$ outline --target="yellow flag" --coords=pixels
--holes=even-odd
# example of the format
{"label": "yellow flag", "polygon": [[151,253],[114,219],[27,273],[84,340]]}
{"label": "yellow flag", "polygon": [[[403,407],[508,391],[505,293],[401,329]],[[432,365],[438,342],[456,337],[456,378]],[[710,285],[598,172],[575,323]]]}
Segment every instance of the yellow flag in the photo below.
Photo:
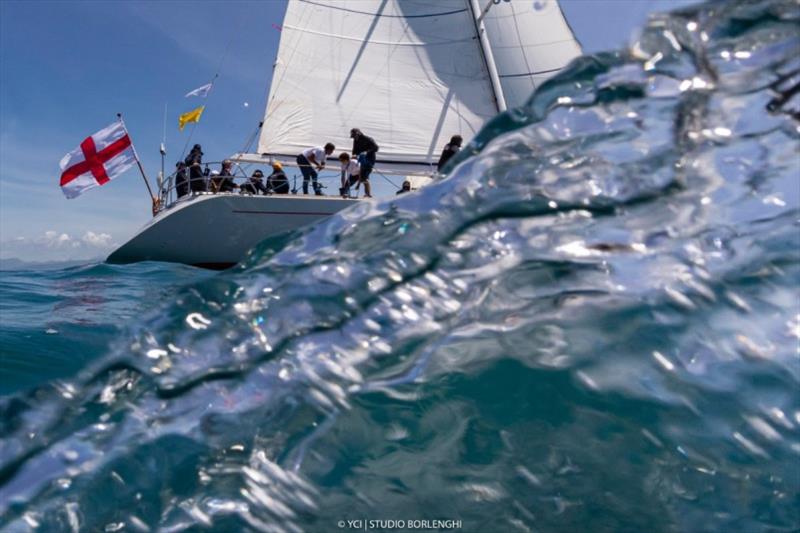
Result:
{"label": "yellow flag", "polygon": [[198,123],[204,110],[204,106],[200,106],[200,107],[180,115],[179,118],[179,129],[182,131],[187,123],[191,122]]}

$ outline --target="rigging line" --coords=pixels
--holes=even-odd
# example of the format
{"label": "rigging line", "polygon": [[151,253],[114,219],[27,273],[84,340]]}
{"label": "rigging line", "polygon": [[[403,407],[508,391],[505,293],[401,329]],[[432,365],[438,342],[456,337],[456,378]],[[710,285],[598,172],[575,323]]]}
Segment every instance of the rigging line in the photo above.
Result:
{"label": "rigging line", "polygon": [[374,17],[389,18],[401,18],[405,19],[412,18],[425,18],[450,15],[453,14],[461,13],[468,10],[466,8],[457,10],[429,14],[413,15],[385,15],[373,13],[328,5],[308,0],[298,0],[304,3],[335,10],[372,16]]}
{"label": "rigging line", "polygon": [[[219,76],[222,67],[230,49],[234,38],[239,32],[244,21],[244,15],[242,12],[238,18],[238,23],[235,31],[231,32],[226,46],[215,73],[210,83],[211,86],[204,96],[203,99],[203,106],[205,112],[206,103],[214,88],[216,80]],[[194,134],[199,122],[194,122],[192,129],[184,145],[180,158],[182,161],[185,156],[186,150]]]}
{"label": "rigging line", "polygon": [[[396,159],[379,159],[376,164],[401,165],[408,165],[426,167],[431,167],[434,165],[427,161],[412,161]],[[274,152],[266,155],[274,157],[290,158],[294,158],[297,156],[289,153],[282,153]]]}
{"label": "rigging line", "polygon": [[562,68],[558,68],[539,71],[535,71],[531,72],[514,74],[507,74],[499,75],[500,78],[509,78],[531,76],[550,73],[561,71],[563,67]]}
{"label": "rigging line", "polygon": [[[248,153],[251,147],[263,125],[263,122],[259,122],[258,126],[255,129],[246,143],[241,153]],[[252,164],[248,162],[243,165],[237,162],[236,166],[246,174]]]}
{"label": "rigging line", "polygon": [[255,140],[259,132],[263,125],[263,122],[259,122],[259,123],[246,142],[245,146],[241,152],[242,153],[247,153]]}
{"label": "rigging line", "polygon": [[396,184],[385,176],[382,172],[375,170],[374,172],[378,174],[385,180],[391,184],[391,185],[397,189],[399,189]]}
{"label": "rigging line", "polygon": [[[514,4],[510,4],[513,19],[512,19],[519,44],[526,67],[529,72],[534,71],[528,59],[528,55],[526,52],[526,48],[523,43],[522,36],[520,31],[515,9]],[[534,90],[537,88],[535,81],[531,80]],[[502,74],[500,77],[503,78]]]}

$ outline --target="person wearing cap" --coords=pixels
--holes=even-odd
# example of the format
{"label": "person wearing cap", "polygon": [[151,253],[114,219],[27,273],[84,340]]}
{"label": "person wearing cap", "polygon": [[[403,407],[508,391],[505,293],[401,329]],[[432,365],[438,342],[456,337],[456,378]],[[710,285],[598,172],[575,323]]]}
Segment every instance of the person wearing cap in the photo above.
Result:
{"label": "person wearing cap", "polygon": [[296,161],[300,169],[303,176],[303,193],[308,195],[308,182],[312,181],[313,187],[316,195],[322,195],[321,188],[318,182],[318,176],[317,171],[324,169],[326,157],[332,154],[335,149],[335,145],[329,142],[324,147],[312,147],[305,150],[297,156]]}
{"label": "person wearing cap", "polygon": [[215,193],[222,192],[229,192],[237,187],[234,182],[232,177],[232,163],[229,159],[222,162],[220,171],[211,171],[211,176],[209,180],[209,187],[211,191]]}
{"label": "person wearing cap", "polygon": [[[371,197],[371,193],[369,177],[374,167],[376,160],[376,155],[379,150],[379,147],[372,137],[367,136],[357,128],[353,128],[350,132],[350,136],[353,140],[353,147],[351,152],[357,159],[360,169],[357,182],[364,184],[365,193],[365,197]],[[351,185],[356,182],[350,182]]]}
{"label": "person wearing cap", "polygon": [[202,159],[203,153],[200,144],[195,144],[190,152],[187,156],[184,161],[185,166],[189,169],[189,185],[192,192],[203,192],[207,191],[207,185],[204,173],[202,167]]}
{"label": "person wearing cap", "polygon": [[272,163],[273,171],[267,179],[267,183],[266,187],[268,191],[278,194],[288,194],[290,190],[289,181],[286,175],[283,171],[282,163],[276,161]]}
{"label": "person wearing cap", "polygon": [[260,169],[256,169],[248,180],[248,182],[241,185],[239,190],[243,193],[246,193],[256,195],[260,192],[263,194],[268,194],[268,191],[263,182],[263,173]]}
{"label": "person wearing cap", "polygon": [[460,135],[453,135],[450,141],[444,148],[437,165],[437,169],[440,173],[450,159],[459,152],[463,140]]}

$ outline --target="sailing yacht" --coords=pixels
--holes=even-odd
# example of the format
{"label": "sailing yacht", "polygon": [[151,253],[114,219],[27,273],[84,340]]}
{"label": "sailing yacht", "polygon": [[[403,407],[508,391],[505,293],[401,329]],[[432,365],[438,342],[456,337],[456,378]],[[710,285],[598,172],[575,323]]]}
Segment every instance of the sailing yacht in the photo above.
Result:
{"label": "sailing yacht", "polygon": [[[380,147],[373,174],[404,176],[417,188],[434,175],[440,149],[456,133],[469,140],[495,114],[523,104],[534,89],[582,52],[556,0],[521,1],[512,0],[456,0],[289,0],[256,152],[234,154],[231,159],[241,165],[250,164],[268,166],[277,160],[287,167],[296,167],[296,156],[308,147],[333,142],[339,149],[350,150],[350,128],[358,128],[376,140]],[[268,236],[308,225],[362,200],[330,196],[214,194],[201,193],[173,201],[172,181],[167,179],[161,191],[162,207],[140,232],[108,257],[110,264],[152,260],[176,262],[212,268],[227,268],[242,259],[247,250]]]}

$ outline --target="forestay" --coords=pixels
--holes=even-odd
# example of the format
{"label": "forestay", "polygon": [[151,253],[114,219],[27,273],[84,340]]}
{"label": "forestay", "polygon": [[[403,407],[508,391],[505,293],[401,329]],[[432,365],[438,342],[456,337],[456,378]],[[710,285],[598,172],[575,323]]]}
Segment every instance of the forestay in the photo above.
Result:
{"label": "forestay", "polygon": [[491,46],[484,50],[478,34],[476,3],[469,0],[337,0],[289,0],[257,153],[286,160],[308,147],[333,141],[339,150],[350,150],[349,130],[355,126],[376,139],[381,148],[377,159],[380,167],[399,166],[405,172],[430,171],[443,145],[456,133],[469,140],[500,107],[492,84],[486,54],[494,54],[500,79],[510,105],[522,103],[538,82],[552,74],[580,51],[554,0],[534,9],[532,2],[502,2],[492,8],[484,21]]}

